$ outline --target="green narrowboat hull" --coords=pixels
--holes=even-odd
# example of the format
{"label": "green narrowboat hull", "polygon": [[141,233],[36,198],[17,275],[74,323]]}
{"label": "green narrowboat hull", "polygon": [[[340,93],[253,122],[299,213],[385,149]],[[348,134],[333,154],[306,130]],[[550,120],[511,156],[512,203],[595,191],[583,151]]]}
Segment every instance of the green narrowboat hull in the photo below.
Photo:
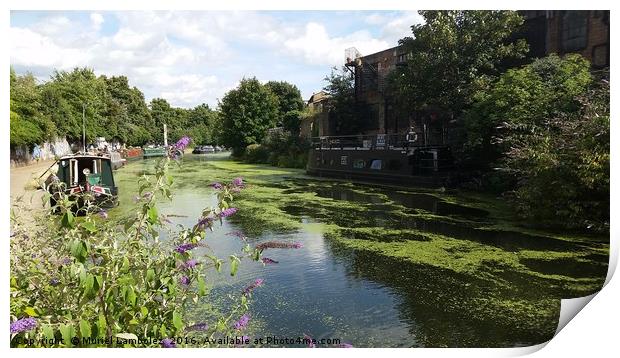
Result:
{"label": "green narrowboat hull", "polygon": [[155,148],[143,148],[143,158],[160,157],[164,157],[166,154],[166,149],[162,147],[159,147]]}

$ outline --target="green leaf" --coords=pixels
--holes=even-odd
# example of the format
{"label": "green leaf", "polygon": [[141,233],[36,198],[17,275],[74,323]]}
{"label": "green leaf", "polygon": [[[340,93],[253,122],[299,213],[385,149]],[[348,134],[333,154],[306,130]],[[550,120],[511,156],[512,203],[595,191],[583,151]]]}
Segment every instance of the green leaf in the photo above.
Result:
{"label": "green leaf", "polygon": [[206,284],[202,275],[199,275],[197,279],[198,294],[201,296],[205,295],[206,291]]}
{"label": "green leaf", "polygon": [[155,277],[155,273],[153,269],[148,269],[146,275],[146,281],[148,282],[153,281],[154,277]]}
{"label": "green leaf", "polygon": [[151,206],[148,210],[147,215],[148,215],[148,219],[151,224],[156,224],[158,221],[158,212],[156,207],[155,206]]}
{"label": "green leaf", "polygon": [[84,228],[91,233],[94,233],[98,230],[97,229],[94,223],[90,222],[84,222],[80,225]]}
{"label": "green leaf", "polygon": [[61,225],[66,228],[73,228],[74,226],[74,215],[69,211],[67,211],[63,216],[61,220]]}
{"label": "green leaf", "polygon": [[75,337],[75,330],[72,324],[62,324],[61,323],[60,328],[61,335],[66,345],[71,346],[73,346],[73,343],[71,341],[72,338]]}
{"label": "green leaf", "polygon": [[138,338],[135,334],[131,333],[119,333],[114,336],[121,339],[130,340],[138,340]]}
{"label": "green leaf", "polygon": [[181,316],[177,311],[173,311],[173,324],[177,331],[181,331],[183,328],[183,323],[181,317]]}
{"label": "green leaf", "polygon": [[84,320],[80,320],[79,326],[80,328],[80,333],[82,337],[90,337],[91,335],[91,327],[89,323]]}
{"label": "green leaf", "polygon": [[100,313],[98,317],[98,321],[97,324],[98,328],[99,336],[102,337],[105,335],[106,329],[107,326],[105,317],[103,313]]}
{"label": "green leaf", "polygon": [[42,330],[44,337],[50,340],[54,339],[54,330],[51,326],[46,324],[42,326]]}
{"label": "green leaf", "polygon": [[147,318],[148,316],[148,310],[145,306],[141,307],[140,311],[142,316],[142,318]]}
{"label": "green leaf", "polygon": [[236,274],[240,260],[236,256],[232,255],[230,256],[231,262],[231,268],[230,275],[233,276]]}
{"label": "green leaf", "polygon": [[31,317],[38,317],[38,315],[33,307],[27,307],[24,309],[24,313]]}

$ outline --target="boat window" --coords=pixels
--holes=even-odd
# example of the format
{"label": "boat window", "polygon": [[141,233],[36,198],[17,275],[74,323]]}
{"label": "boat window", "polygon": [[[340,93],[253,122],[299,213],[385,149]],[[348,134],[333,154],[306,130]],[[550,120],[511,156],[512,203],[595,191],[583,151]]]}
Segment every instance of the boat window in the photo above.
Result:
{"label": "boat window", "polygon": [[364,168],[366,164],[364,160],[362,159],[358,159],[354,161],[353,166],[355,168],[360,169]]}
{"label": "boat window", "polygon": [[79,173],[78,168],[78,161],[75,159],[71,159],[69,162],[70,171],[70,175],[69,182],[73,185],[77,184],[78,180]]}
{"label": "boat window", "polygon": [[371,162],[370,169],[375,170],[381,170],[382,168],[382,160],[378,159],[373,159]]}
{"label": "boat window", "polygon": [[346,156],[341,156],[341,165],[347,165],[348,161],[348,156],[344,155]]}

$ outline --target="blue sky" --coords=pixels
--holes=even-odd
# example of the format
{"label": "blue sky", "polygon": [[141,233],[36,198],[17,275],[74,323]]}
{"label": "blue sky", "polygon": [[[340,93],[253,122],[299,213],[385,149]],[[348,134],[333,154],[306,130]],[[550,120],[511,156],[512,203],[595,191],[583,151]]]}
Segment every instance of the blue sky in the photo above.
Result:
{"label": "blue sky", "polygon": [[174,106],[191,107],[204,102],[214,107],[225,92],[237,86],[240,78],[254,76],[262,81],[283,80],[296,84],[306,99],[325,85],[323,79],[333,67],[343,64],[345,48],[355,47],[364,55],[397,45],[397,40],[410,34],[410,26],[423,20],[416,12],[404,11],[169,11],[162,12],[142,11],[11,11],[10,47],[11,64],[18,73],[32,72],[41,81],[46,81],[54,70],[69,70],[77,66],[92,67],[97,74],[128,76],[131,85],[136,86],[144,92],[147,100],[157,97],[165,98]]}

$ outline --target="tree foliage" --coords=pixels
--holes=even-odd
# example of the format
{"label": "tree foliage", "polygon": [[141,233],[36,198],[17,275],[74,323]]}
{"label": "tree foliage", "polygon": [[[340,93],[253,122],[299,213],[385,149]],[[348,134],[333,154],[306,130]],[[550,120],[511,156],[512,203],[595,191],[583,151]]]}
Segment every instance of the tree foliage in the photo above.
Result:
{"label": "tree foliage", "polygon": [[588,61],[579,55],[569,55],[562,59],[556,55],[551,55],[521,68],[509,70],[487,89],[479,91],[474,97],[474,103],[465,116],[465,126],[467,135],[465,150],[471,161],[480,166],[495,164],[509,148],[509,143],[501,143],[501,136],[507,124],[512,127],[535,128],[545,122],[548,118],[578,110],[579,106],[578,96],[585,93],[592,80]]}
{"label": "tree foliage", "polygon": [[[537,220],[539,224],[563,222],[563,226],[607,230],[609,223],[609,154],[610,150],[609,121],[609,83],[604,80],[593,80],[589,70],[589,63],[578,55],[572,55],[563,60],[555,56],[535,61],[532,65],[506,73],[476,108],[485,108],[491,121],[501,121],[494,146],[501,149],[503,156],[499,161],[500,167],[519,178],[515,193],[518,211],[525,217]],[[494,111],[488,112],[490,106]]]}
{"label": "tree foliage", "polygon": [[334,67],[331,72],[324,80],[328,83],[323,89],[329,94],[330,98],[327,105],[331,122],[333,126],[333,131],[337,134],[345,135],[348,134],[357,134],[367,129],[369,125],[369,118],[363,106],[356,102],[355,93],[355,83],[353,75],[345,66],[340,69]]}
{"label": "tree foliage", "polygon": [[406,37],[400,41],[407,55],[407,66],[401,67],[391,73],[388,89],[394,96],[400,106],[410,110],[419,110],[432,106],[450,112],[456,116],[471,103],[474,94],[494,79],[500,73],[502,61],[523,57],[527,50],[527,44],[522,40],[514,42],[509,41],[511,35],[523,22],[522,17],[513,11],[419,11],[425,20],[424,24],[412,25],[412,37]]}
{"label": "tree foliage", "polygon": [[71,71],[56,71],[47,82],[39,85],[32,74],[17,75],[11,67],[11,145],[32,145],[51,139],[55,136],[66,136],[70,142],[82,142],[82,124],[84,120],[87,142],[91,142],[97,137],[104,137],[109,140],[115,139],[133,146],[140,146],[150,142],[163,142],[163,123],[168,124],[170,141],[175,141],[183,136],[191,133],[198,143],[213,141],[211,123],[216,115],[205,103],[192,109],[174,108],[164,99],[153,99],[148,108],[144,95],[138,88],[130,86],[126,76],[96,76],[93,70],[88,68],[76,68]]}
{"label": "tree foliage", "polygon": [[278,107],[279,105],[277,96],[266,86],[261,84],[256,78],[247,79],[243,78],[238,87],[230,91],[225,95],[220,104],[220,113],[222,120],[221,142],[225,145],[232,148],[234,153],[241,154],[246,147],[250,144],[260,143],[266,133],[267,129],[274,127],[277,123],[279,111]]}

